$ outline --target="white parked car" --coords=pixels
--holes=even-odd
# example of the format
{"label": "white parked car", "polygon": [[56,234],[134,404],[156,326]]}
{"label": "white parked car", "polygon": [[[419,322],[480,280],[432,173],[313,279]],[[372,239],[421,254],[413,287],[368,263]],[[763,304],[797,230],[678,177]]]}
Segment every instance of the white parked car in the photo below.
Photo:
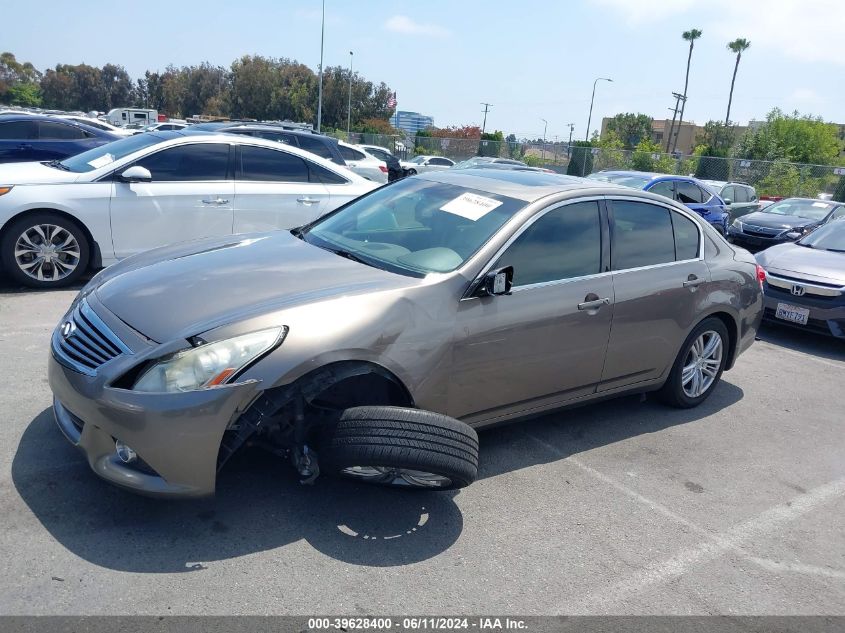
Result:
{"label": "white parked car", "polygon": [[188,127],[188,124],[174,121],[169,121],[167,122],[160,122],[149,125],[138,131],[135,133],[159,131],[175,131],[182,130]]}
{"label": "white parked car", "polygon": [[409,161],[401,161],[401,165],[406,171],[408,175],[412,175],[429,171],[434,171],[447,169],[455,165],[454,161],[444,157],[438,156],[432,156],[420,155]]}
{"label": "white parked car", "polygon": [[127,137],[61,161],[0,164],[0,256],[5,272],[18,282],[41,289],[73,283],[87,268],[106,266],[131,255],[170,243],[205,237],[300,226],[377,187],[378,183],[365,179],[347,169],[301,149],[254,137],[158,132]]}
{"label": "white parked car", "polygon": [[338,141],[339,150],[348,168],[362,176],[375,182],[385,184],[388,180],[388,171],[386,163],[360,148],[341,141]]}
{"label": "white parked car", "polygon": [[120,136],[130,136],[133,134],[133,130],[129,130],[125,128],[119,127],[112,125],[107,122],[94,118],[78,115],[50,115],[56,118],[65,119],[80,123]]}

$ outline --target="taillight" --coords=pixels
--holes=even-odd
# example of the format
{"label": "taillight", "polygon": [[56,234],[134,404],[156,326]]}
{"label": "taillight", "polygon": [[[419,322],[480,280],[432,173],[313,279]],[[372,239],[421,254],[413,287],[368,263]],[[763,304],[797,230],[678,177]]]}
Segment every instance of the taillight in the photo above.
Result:
{"label": "taillight", "polygon": [[766,280],[766,272],[764,268],[758,264],[756,266],[756,277],[762,289],[763,285]]}
{"label": "taillight", "polygon": [[380,165],[379,168],[383,173],[388,173],[388,168],[384,165]]}

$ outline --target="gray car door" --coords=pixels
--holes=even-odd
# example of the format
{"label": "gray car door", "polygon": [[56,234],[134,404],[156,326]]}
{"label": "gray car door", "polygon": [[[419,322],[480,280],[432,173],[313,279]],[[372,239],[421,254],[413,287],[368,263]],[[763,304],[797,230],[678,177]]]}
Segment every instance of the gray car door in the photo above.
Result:
{"label": "gray car door", "polygon": [[556,205],[537,216],[512,238],[488,269],[514,266],[514,285],[510,295],[465,299],[459,305],[453,355],[453,372],[450,388],[449,414],[473,423],[486,422],[549,406],[593,393],[600,378],[611,322],[613,296],[606,249],[608,231],[600,200],[584,200]]}
{"label": "gray car door", "polygon": [[613,326],[608,346],[600,391],[607,391],[661,378],[668,372],[687,333],[700,318],[707,296],[706,286],[710,283],[710,272],[703,258],[702,227],[686,213],[657,203],[619,198],[610,200],[611,258],[614,292]]}

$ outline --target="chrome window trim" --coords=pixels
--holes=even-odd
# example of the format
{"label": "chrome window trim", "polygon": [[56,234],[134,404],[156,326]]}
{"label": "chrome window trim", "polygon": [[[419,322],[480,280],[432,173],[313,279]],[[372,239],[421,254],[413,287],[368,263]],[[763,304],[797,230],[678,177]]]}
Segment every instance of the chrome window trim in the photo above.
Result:
{"label": "chrome window trim", "polygon": [[[478,274],[469,285],[461,301],[478,298],[467,295],[475,287],[510,246],[517,239],[531,226],[542,217],[552,211],[575,203],[586,202],[596,202],[598,212],[601,219],[601,209],[599,203],[605,200],[607,196],[599,195],[594,195],[585,197],[568,199],[561,201],[553,202],[549,205],[538,210],[535,214],[519,227],[488,261]],[[575,278],[565,278],[521,286],[513,286],[512,291],[522,288],[556,284],[576,279],[580,279],[609,274],[609,271]]]}
{"label": "chrome window trim", "polygon": [[513,292],[517,292],[550,286],[554,286],[577,282],[586,280],[590,280],[612,276],[614,272],[610,271],[594,274],[541,282],[519,286],[513,286],[511,290]]}

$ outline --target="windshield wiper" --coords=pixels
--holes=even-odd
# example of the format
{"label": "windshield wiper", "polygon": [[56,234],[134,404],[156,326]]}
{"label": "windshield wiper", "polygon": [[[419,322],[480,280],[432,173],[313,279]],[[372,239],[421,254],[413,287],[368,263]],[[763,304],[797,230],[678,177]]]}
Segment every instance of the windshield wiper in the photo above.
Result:
{"label": "windshield wiper", "polygon": [[363,259],[359,256],[349,251],[341,249],[331,249],[334,253],[340,256],[355,262],[370,266],[375,267],[372,263]]}
{"label": "windshield wiper", "polygon": [[70,168],[65,165],[58,159],[53,160],[43,163],[50,167],[59,169],[65,171],[71,171]]}

